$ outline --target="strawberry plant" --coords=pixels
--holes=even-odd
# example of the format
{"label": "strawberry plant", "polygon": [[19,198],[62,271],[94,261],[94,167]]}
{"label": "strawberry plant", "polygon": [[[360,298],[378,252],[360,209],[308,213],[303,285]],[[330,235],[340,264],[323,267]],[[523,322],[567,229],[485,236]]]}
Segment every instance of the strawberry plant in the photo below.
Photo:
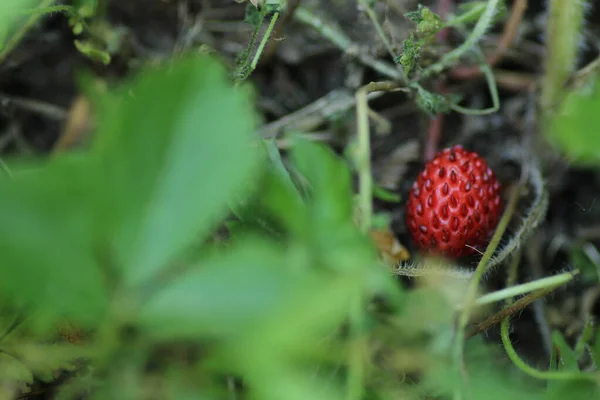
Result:
{"label": "strawberry plant", "polygon": [[[548,215],[550,196],[543,157],[534,156],[520,143],[490,148],[485,156],[455,143],[430,158],[427,150],[404,165],[405,192],[376,181],[376,139],[389,137],[393,126],[367,102],[381,93],[401,92],[413,108],[434,121],[450,112],[477,118],[500,110],[499,77],[481,43],[492,26],[505,18],[506,4],[498,0],[469,2],[442,16],[422,4],[402,16],[413,27],[397,48],[389,23],[383,23],[377,10],[392,3],[360,0],[355,4],[381,43],[389,61],[355,49],[351,38],[310,11],[310,6],[282,0],[250,1],[244,9],[249,41],[242,46],[223,45],[238,52],[234,56],[181,44],[196,41],[196,24],[177,41],[175,54],[139,61],[119,79],[102,80],[88,68],[77,82],[93,115],[91,143],[47,156],[8,156],[1,158],[0,197],[0,400],[41,396],[60,399],[166,399],[177,398],[293,400],[432,399],[592,399],[600,394],[600,339],[591,310],[580,311],[585,323],[546,331],[549,363],[536,365],[529,360],[515,328],[519,315],[583,276],[587,285],[597,285],[598,254],[591,242],[550,240],[554,247],[567,246],[573,266],[532,278],[519,265],[536,261],[535,241],[528,242]],[[345,54],[389,80],[355,84],[347,98],[336,93],[314,107],[337,131],[320,136],[306,132],[318,115],[290,129],[289,120],[267,123],[260,107],[282,108],[267,101],[253,77],[271,44],[280,42],[291,17],[329,40]],[[556,10],[565,3],[557,0],[550,4],[552,26],[568,31],[564,39],[551,39],[549,60],[565,63],[546,73],[542,83],[541,132],[572,160],[598,165],[588,124],[594,121],[598,85],[572,85],[576,52],[570,46],[581,24],[582,3],[569,4],[573,25]],[[62,12],[73,35],[90,39],[76,42],[77,50],[103,69],[121,56],[111,25],[95,17],[108,3],[90,0],[65,3],[5,0],[0,5],[0,32],[5,33],[1,62],[42,15]],[[467,108],[464,97],[431,80],[465,74],[461,67],[474,67],[491,103]],[[465,40],[441,55],[434,52],[441,33],[450,28]],[[354,108],[353,132],[339,145],[348,110]],[[399,213],[406,233],[399,243],[393,230]],[[228,30],[231,26],[199,17],[200,24]],[[495,288],[488,279],[499,270],[501,285]],[[537,319],[559,317],[549,312],[536,314]],[[588,309],[597,295],[593,291],[586,298]],[[589,82],[581,73],[574,83]],[[188,17],[184,3],[177,13]],[[509,174],[511,161],[519,172]]]}

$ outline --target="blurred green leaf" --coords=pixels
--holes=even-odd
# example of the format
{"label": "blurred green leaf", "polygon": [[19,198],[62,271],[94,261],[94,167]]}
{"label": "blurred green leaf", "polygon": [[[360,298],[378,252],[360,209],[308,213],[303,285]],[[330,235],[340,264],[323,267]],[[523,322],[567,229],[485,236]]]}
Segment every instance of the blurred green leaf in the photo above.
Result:
{"label": "blurred green leaf", "polygon": [[[578,363],[578,356],[574,349],[569,346],[561,332],[555,330],[552,334],[553,353],[551,358],[553,362],[549,369],[557,371],[562,371],[579,372],[580,370]],[[548,382],[547,391],[549,393],[564,393],[564,388],[566,383],[560,380],[551,380]],[[570,386],[579,386],[577,385],[567,385]]]}
{"label": "blurred green leaf", "polygon": [[596,366],[600,366],[600,330],[596,332],[596,334],[595,338],[592,343],[590,349],[591,356]]}
{"label": "blurred green leaf", "polygon": [[140,323],[152,336],[171,338],[196,338],[200,335],[229,335],[242,332],[251,324],[271,313],[294,288],[301,286],[304,278],[293,273],[287,267],[284,249],[269,241],[247,238],[243,241],[233,244],[224,251],[214,251],[201,260],[195,269],[183,275],[154,296],[145,306],[141,312]]}
{"label": "blurred green leaf", "polygon": [[298,140],[292,150],[291,155],[295,168],[304,176],[310,186],[312,217],[315,223],[322,224],[334,224],[351,220],[353,204],[352,189],[349,168],[343,159],[334,154],[332,150],[324,145],[305,140]]}
{"label": "blurred green leaf", "polygon": [[2,0],[0,3],[0,55],[4,55],[5,46],[7,45],[7,40],[9,36],[9,32],[14,29],[15,23],[18,19],[23,18],[23,15],[21,11],[29,9],[36,3],[35,0]]}
{"label": "blurred green leaf", "polygon": [[29,306],[38,307],[48,318],[63,317],[73,318],[83,324],[97,324],[107,304],[106,277],[96,264],[95,255],[98,250],[94,229],[95,217],[102,219],[102,215],[94,213],[93,202],[94,196],[94,175],[88,165],[79,157],[69,156],[55,161],[45,168],[22,176],[14,180],[3,179],[0,183],[0,206],[5,212],[0,213],[0,252],[2,256],[2,277],[0,284],[2,292]]}
{"label": "blurred green leaf", "polygon": [[291,157],[295,170],[304,180],[308,188],[306,204],[307,215],[305,219],[306,230],[303,234],[303,239],[312,249],[315,259],[318,259],[320,264],[328,268],[344,270],[360,269],[373,264],[375,257],[375,250],[369,238],[361,233],[354,222],[353,208],[354,204],[351,177],[349,167],[345,160],[338,156],[328,147],[322,144],[300,139],[296,143],[291,152]]}
{"label": "blurred green leaf", "polygon": [[427,370],[421,389],[427,388],[426,394],[437,396],[444,395],[451,399],[453,393],[460,387],[465,388],[466,395],[462,398],[477,400],[481,399],[490,400],[503,400],[507,399],[522,400],[541,400],[545,398],[542,390],[543,386],[537,385],[537,381],[532,379],[514,367],[498,347],[485,344],[483,337],[469,339],[465,351],[465,361],[468,377],[468,384],[464,385],[456,379],[456,373],[449,359],[440,359]]}
{"label": "blurred green leaf", "polygon": [[574,349],[572,349],[566,341],[563,335],[558,331],[554,331],[552,334],[552,342],[555,347],[558,351],[558,366],[557,370],[562,371],[579,371],[578,358],[577,354]]}
{"label": "blurred green leaf", "polygon": [[600,106],[600,86],[599,81],[594,75],[594,79],[590,80],[580,87],[573,90],[567,94],[558,111],[551,118],[547,126],[547,135],[550,141],[573,163],[583,165],[600,165],[600,137],[597,133],[597,126],[600,122],[600,114],[598,110]]}
{"label": "blurred green leaf", "polygon": [[89,354],[86,348],[78,345],[66,344],[39,344],[38,343],[23,343],[5,344],[0,347],[1,351],[12,355],[23,363],[31,372],[36,378],[46,382],[50,382],[55,379],[56,375],[65,371],[73,371],[76,367],[75,361],[84,356]]}
{"label": "blurred green leaf", "polygon": [[[22,15],[19,11],[31,9],[29,8],[36,4],[36,0],[2,0],[0,3],[0,32],[2,32],[6,27],[11,25],[14,19]],[[1,50],[1,44],[0,47]]]}
{"label": "blurred green leaf", "polygon": [[11,388],[16,391],[20,388],[33,383],[34,378],[32,372],[18,359],[8,354],[0,352],[0,370],[2,373],[0,376],[0,395],[4,394]]}
{"label": "blurred green leaf", "polygon": [[296,365],[280,364],[272,361],[268,367],[255,368],[247,375],[250,388],[256,394],[254,398],[264,400],[279,400],[283,399],[290,400],[341,400],[346,398],[342,385],[333,379],[327,380],[315,376],[315,371],[307,368],[300,368]]}
{"label": "blurred green leaf", "polygon": [[558,381],[553,381],[545,395],[543,400],[561,400],[565,399],[574,400],[589,400],[598,398],[598,394],[600,391],[596,383],[585,380],[560,380]]}
{"label": "blurred green leaf", "polygon": [[598,254],[598,251],[592,242],[583,242],[581,243],[574,243],[569,249],[569,264],[575,266],[579,270],[582,281],[591,284],[597,283],[600,279],[600,265],[588,254]]}
{"label": "blurred green leaf", "polygon": [[274,140],[263,141],[266,155],[269,161],[262,177],[256,184],[256,188],[250,198],[238,201],[232,209],[235,214],[241,221],[238,228],[247,227],[258,227],[262,230],[280,234],[286,231],[301,235],[307,232],[308,217],[307,210],[302,197],[282,159]]}
{"label": "blurred green leaf", "polygon": [[102,49],[95,43],[91,41],[74,40],[74,44],[79,52],[93,60],[102,62],[104,65],[108,65],[111,60],[111,55],[107,52]]}
{"label": "blurred green leaf", "polygon": [[232,198],[243,194],[254,180],[260,161],[259,143],[255,137],[256,115],[245,87],[233,88],[223,64],[208,56],[190,56],[156,68],[147,69],[130,83],[97,100],[100,124],[94,149],[104,174],[101,183],[105,190],[104,205],[114,215],[107,232],[113,232],[120,264],[125,268],[125,280],[130,283],[137,283],[152,276],[195,238],[203,238],[228,212],[227,202]]}

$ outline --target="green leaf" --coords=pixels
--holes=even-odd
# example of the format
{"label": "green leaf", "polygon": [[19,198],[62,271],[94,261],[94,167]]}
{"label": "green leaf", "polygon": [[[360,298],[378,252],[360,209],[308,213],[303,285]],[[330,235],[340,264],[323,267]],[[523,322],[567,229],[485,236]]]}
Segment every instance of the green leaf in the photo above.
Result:
{"label": "green leaf", "polygon": [[403,52],[401,56],[398,61],[404,68],[406,76],[409,76],[412,71],[418,67],[418,59],[420,55],[420,45],[415,39],[413,34],[411,34],[410,38],[403,41]]}
{"label": "green leaf", "polygon": [[598,386],[596,383],[585,380],[559,380],[555,381],[552,381],[544,397],[544,400],[561,400],[565,399],[574,400],[590,400],[598,397]]}
{"label": "green leaf", "polygon": [[212,57],[193,55],[154,69],[148,69],[129,84],[97,100],[101,123],[94,149],[103,172],[104,205],[114,217],[107,224],[108,233],[113,235],[119,263],[125,270],[125,278],[128,283],[137,283],[154,275],[195,239],[205,237],[228,212],[228,200],[243,196],[254,181],[261,159],[255,132],[257,120],[252,100],[245,87],[234,88],[228,78],[226,68]]}
{"label": "green leaf", "polygon": [[[578,357],[577,353],[569,346],[561,332],[555,330],[552,334],[553,354],[551,359],[557,363],[550,366],[550,370],[562,371],[579,372]],[[548,382],[548,393],[563,393],[564,389],[565,383],[559,380],[552,380]]]}
{"label": "green leaf", "polygon": [[2,351],[14,356],[22,362],[31,372],[35,377],[45,382],[49,382],[55,379],[57,373],[74,370],[76,366],[75,361],[84,356],[88,356],[91,354],[89,350],[79,345],[65,344],[48,344],[26,343],[17,343],[10,345],[2,345]]}
{"label": "green leaf", "polygon": [[18,11],[27,10],[37,2],[34,0],[2,0],[0,3],[0,31],[3,31],[6,27],[10,26],[17,17],[23,15]]}
{"label": "green leaf", "polygon": [[254,27],[254,28],[258,28],[262,22],[264,16],[264,12],[258,9],[257,7],[250,3],[246,4],[246,9],[244,18],[244,22]]}
{"label": "green leaf", "polygon": [[554,331],[552,334],[552,342],[554,346],[558,349],[560,358],[558,364],[559,366],[558,371],[579,371],[578,358],[577,354],[569,345],[566,341],[562,334],[558,331]]}
{"label": "green leaf", "polygon": [[411,11],[404,14],[404,17],[408,19],[417,24],[421,22],[423,20],[422,13],[423,8],[422,4],[418,4],[418,9],[415,11]]}
{"label": "green leaf", "polygon": [[17,390],[33,383],[34,377],[30,370],[19,360],[8,354],[0,352],[0,370],[2,373],[0,376],[0,395],[4,398],[9,398],[4,396],[11,386],[16,391]]}
{"label": "green leaf", "polygon": [[590,353],[595,365],[598,366],[600,365],[600,331],[597,331],[591,347],[590,348]]}
{"label": "green leaf", "polygon": [[349,168],[345,161],[333,153],[331,149],[323,145],[305,140],[299,140],[293,148],[291,155],[295,167],[308,183],[310,190],[312,217],[315,222],[324,225],[350,221],[352,217],[353,204],[352,189]]}
{"label": "green leaf", "polygon": [[308,218],[307,210],[302,197],[291,176],[284,164],[274,141],[268,140],[262,142],[269,160],[268,167],[249,200],[237,202],[233,208],[234,213],[242,222],[237,228],[250,227],[259,227],[264,230],[281,234],[286,231],[299,235],[306,233]]}
{"label": "green leaf", "polygon": [[232,244],[224,251],[214,251],[203,258],[195,269],[177,279],[155,295],[140,312],[140,324],[151,336],[173,338],[196,338],[200,335],[228,335],[239,333],[273,311],[288,294],[303,280],[300,276],[296,278],[289,268],[288,261],[283,248],[264,240],[245,238],[244,241]]}
{"label": "green leaf", "polygon": [[600,122],[600,114],[598,110],[600,106],[600,82],[595,76],[594,79],[581,87],[573,90],[567,94],[557,113],[549,117],[550,121],[547,125],[547,137],[564,155],[570,162],[585,166],[600,165],[600,137],[597,133],[596,127]]}
{"label": "green leaf", "polygon": [[7,211],[0,214],[0,252],[2,256],[2,278],[0,282],[0,291],[18,302],[37,308],[48,318],[63,317],[72,318],[83,324],[97,324],[107,305],[106,277],[97,265],[95,256],[98,249],[94,229],[96,218],[102,220],[105,216],[93,212],[95,179],[92,170],[78,156],[69,156],[56,160],[50,165],[38,171],[22,175],[17,179],[0,181],[0,208]]}
{"label": "green leaf", "polygon": [[107,52],[99,48],[97,44],[93,43],[92,41],[88,41],[74,40],[74,44],[78,51],[87,57],[93,60],[102,62],[104,65],[108,65],[111,60],[111,55]]}
{"label": "green leaf", "polygon": [[594,259],[588,255],[589,253],[585,250],[597,252],[597,250],[593,243],[585,242],[581,243],[575,243],[570,247],[568,255],[570,265],[577,266],[577,268],[580,272],[581,280],[588,284],[596,284],[600,279],[600,267]]}
{"label": "green leaf", "polygon": [[19,19],[23,17],[22,11],[29,9],[36,3],[34,0],[2,0],[0,3],[0,53],[2,53],[9,33]]}

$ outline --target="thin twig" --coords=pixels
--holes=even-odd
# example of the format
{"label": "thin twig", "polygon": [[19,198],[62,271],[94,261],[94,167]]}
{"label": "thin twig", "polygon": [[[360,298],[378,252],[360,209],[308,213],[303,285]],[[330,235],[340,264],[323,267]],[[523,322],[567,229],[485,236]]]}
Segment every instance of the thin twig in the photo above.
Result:
{"label": "thin twig", "polygon": [[[486,62],[490,67],[494,67],[502,58],[507,50],[516,38],[519,26],[525,13],[527,6],[527,0],[515,0],[508,20],[504,26],[502,35],[494,52],[486,57]],[[461,79],[470,79],[478,76],[483,73],[482,69],[478,66],[461,66],[450,70],[449,74],[454,78]]]}
{"label": "thin twig", "polygon": [[450,66],[471,50],[492,25],[493,18],[496,13],[500,0],[489,0],[483,13],[468,37],[460,46],[443,56],[441,60],[427,68],[422,72],[419,79],[423,79],[441,72],[446,68]]}
{"label": "thin twig", "polygon": [[251,66],[250,72],[255,70],[261,55],[267,42],[270,37],[273,30],[281,13],[281,9],[285,0],[280,0],[277,9],[274,13],[261,41],[252,61]]}
{"label": "thin twig", "polygon": [[295,20],[311,27],[341,50],[349,54],[356,53],[356,57],[359,61],[385,76],[392,79],[404,82],[404,75],[394,66],[388,63],[378,60],[367,54],[356,50],[360,47],[354,43],[346,34],[326,23],[320,18],[307,9],[307,7],[299,6],[293,16]]}
{"label": "thin twig", "polygon": [[[304,107],[264,126],[260,130],[260,134],[263,138],[267,139],[276,137],[286,130],[310,130],[322,124],[330,115],[345,111],[356,105],[356,97],[349,91],[345,89],[335,89],[324,96]],[[374,92],[368,94],[368,101],[382,96],[385,92]]]}
{"label": "thin twig", "polygon": [[375,12],[371,6],[370,6],[366,0],[358,0],[360,5],[362,6],[367,15],[370,19],[377,33],[381,39],[385,46],[392,59],[395,59],[397,56],[381,25],[378,20]]}
{"label": "thin twig", "polygon": [[507,306],[497,313],[488,318],[471,329],[465,334],[465,338],[468,339],[480,333],[484,332],[494,326],[502,322],[502,320],[508,316],[513,315],[518,313],[537,300],[542,298],[548,295],[557,289],[559,286],[545,288],[534,292],[520,299],[509,306]]}

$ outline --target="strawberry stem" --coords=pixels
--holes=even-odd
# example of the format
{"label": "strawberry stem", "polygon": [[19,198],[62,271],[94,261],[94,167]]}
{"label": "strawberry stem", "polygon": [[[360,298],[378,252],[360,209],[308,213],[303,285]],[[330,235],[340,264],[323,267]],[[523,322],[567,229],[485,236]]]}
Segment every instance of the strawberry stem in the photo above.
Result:
{"label": "strawberry stem", "polygon": [[365,234],[370,230],[372,223],[373,206],[372,202],[373,184],[371,169],[371,156],[370,135],[368,115],[369,111],[367,97],[368,93],[379,91],[389,91],[397,89],[401,86],[401,82],[384,81],[382,82],[372,82],[360,88],[356,94],[356,107],[358,146],[355,158],[359,177],[359,196],[360,222],[361,229]]}
{"label": "strawberry stem", "polygon": [[489,293],[478,298],[475,303],[477,305],[484,305],[511,298],[515,296],[542,289],[558,286],[560,286],[569,282],[580,272],[576,270],[575,271],[562,273],[557,275],[536,280],[522,284],[512,286],[493,292]]}
{"label": "strawberry stem", "polygon": [[496,13],[501,0],[489,0],[484,11],[471,33],[463,43],[463,44],[443,56],[440,61],[432,65],[423,71],[420,79],[428,77],[432,75],[440,73],[447,67],[451,65],[459,59],[466,53],[471,51],[476,44],[492,25]]}
{"label": "strawberry stem", "polygon": [[[523,185],[521,184],[513,189],[506,209],[491,240],[478,264],[466,293],[464,307],[459,315],[457,329],[454,346],[454,363],[455,367],[459,373],[460,382],[463,382],[462,378],[463,364],[463,354],[465,333],[465,329],[469,319],[471,310],[475,302],[480,281],[487,269],[487,264],[490,261],[495,250],[498,246],[516,208],[520,194]],[[461,398],[461,390],[455,394],[455,398]]]}

